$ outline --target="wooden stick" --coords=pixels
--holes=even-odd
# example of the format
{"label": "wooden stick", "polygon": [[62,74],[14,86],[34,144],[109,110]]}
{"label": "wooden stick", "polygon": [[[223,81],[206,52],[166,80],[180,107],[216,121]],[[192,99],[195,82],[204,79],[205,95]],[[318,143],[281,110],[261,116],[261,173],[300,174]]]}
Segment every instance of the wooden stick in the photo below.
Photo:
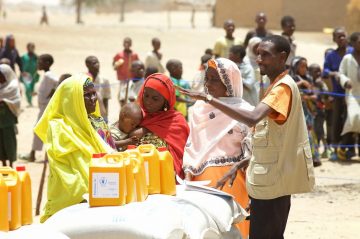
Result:
{"label": "wooden stick", "polygon": [[46,173],[48,160],[47,155],[45,152],[45,159],[44,161],[42,174],[39,187],[37,199],[36,206],[36,210],[35,214],[37,217],[40,213],[40,208],[42,199],[43,189],[44,184],[45,180]]}

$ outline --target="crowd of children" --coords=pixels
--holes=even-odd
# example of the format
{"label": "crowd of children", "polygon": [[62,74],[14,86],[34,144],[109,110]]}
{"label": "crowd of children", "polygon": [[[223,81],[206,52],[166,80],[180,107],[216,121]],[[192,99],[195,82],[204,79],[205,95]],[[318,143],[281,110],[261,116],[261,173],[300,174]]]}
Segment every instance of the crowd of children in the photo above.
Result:
{"label": "crowd of children", "polygon": [[[337,49],[328,49],[325,54],[323,70],[317,63],[309,64],[306,58],[296,55],[296,43],[294,39],[295,25],[295,19],[290,16],[284,16],[281,20],[282,36],[287,39],[291,47],[290,54],[286,62],[289,73],[295,80],[302,94],[303,108],[309,133],[309,138],[312,143],[314,166],[321,165],[320,157],[328,157],[333,160],[340,159],[350,159],[355,153],[356,138],[360,132],[357,127],[360,113],[358,109],[360,76],[359,71],[359,33],[353,33],[350,38],[350,45],[345,28],[335,28],[333,34],[333,40],[337,45]],[[134,102],[146,77],[154,73],[163,73],[167,70],[168,74],[175,85],[185,89],[191,89],[197,91],[204,91],[204,83],[206,64],[209,59],[220,57],[227,58],[236,63],[242,75],[244,92],[243,99],[255,106],[261,100],[268,83],[268,78],[260,76],[260,71],[257,62],[257,48],[262,39],[272,34],[266,27],[267,17],[265,13],[261,12],[255,16],[256,27],[248,32],[243,41],[235,35],[235,23],[230,19],[225,21],[224,25],[225,35],[216,40],[213,49],[206,49],[205,53],[200,59],[200,65],[192,80],[188,81],[182,78],[183,71],[182,62],[178,59],[170,59],[163,65],[163,55],[160,51],[162,41],[158,38],[151,39],[152,50],[147,53],[144,62],[140,60],[138,55],[132,48],[132,38],[126,37],[123,41],[123,50],[116,54],[113,59],[113,65],[119,84],[117,99],[122,107],[128,102]],[[20,82],[24,85],[26,100],[29,106],[33,106],[32,97],[37,94],[39,111],[38,120],[40,119],[52,95],[60,83],[71,75],[67,73],[57,78],[50,69],[55,59],[49,54],[43,54],[39,56],[35,53],[35,44],[30,41],[27,45],[27,53],[21,56],[15,46],[15,39],[13,35],[8,35],[0,51],[0,63],[9,65],[14,73],[18,67],[17,75]],[[107,120],[112,87],[108,80],[100,77],[100,62],[96,56],[89,56],[84,60],[89,73],[92,77],[97,89],[101,114]],[[188,118],[188,113],[194,101],[177,91],[175,109]],[[28,155],[20,155],[21,158],[31,161],[36,161],[35,152],[42,150],[42,142],[34,135],[31,151]],[[11,115],[12,111],[7,111],[3,108],[8,107],[0,95],[0,112],[5,112],[0,115],[0,122]],[[4,146],[4,142],[0,139],[1,160],[9,159]],[[129,112],[135,112],[134,108],[124,108],[124,112],[120,113],[119,120],[125,120]],[[123,147],[125,138],[118,138],[118,148]],[[39,81],[39,71],[44,71],[44,77]],[[126,130],[121,126],[117,129],[126,135]],[[39,82],[39,90],[35,93],[35,85]],[[2,81],[1,88],[5,87],[6,80]],[[324,150],[319,152],[321,142]],[[133,138],[125,142],[132,142],[137,139]],[[16,160],[12,156],[10,161]],[[0,125],[1,130],[5,125]]]}

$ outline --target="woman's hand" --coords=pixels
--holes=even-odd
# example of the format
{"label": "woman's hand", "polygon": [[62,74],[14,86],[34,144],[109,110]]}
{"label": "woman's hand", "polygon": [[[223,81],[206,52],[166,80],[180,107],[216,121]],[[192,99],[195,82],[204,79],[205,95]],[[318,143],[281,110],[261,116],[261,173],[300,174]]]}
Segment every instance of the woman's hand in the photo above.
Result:
{"label": "woman's hand", "polygon": [[187,96],[196,100],[204,100],[205,102],[206,98],[206,94],[201,92],[197,92],[185,89],[178,86],[175,86],[176,89],[180,91],[179,92]]}
{"label": "woman's hand", "polygon": [[229,179],[229,187],[233,187],[232,186],[237,175],[238,170],[242,169],[248,166],[249,160],[247,159],[245,159],[241,161],[234,164],[230,170],[219,180],[218,180],[216,185],[215,188],[219,188],[221,191],[224,186],[225,184]]}

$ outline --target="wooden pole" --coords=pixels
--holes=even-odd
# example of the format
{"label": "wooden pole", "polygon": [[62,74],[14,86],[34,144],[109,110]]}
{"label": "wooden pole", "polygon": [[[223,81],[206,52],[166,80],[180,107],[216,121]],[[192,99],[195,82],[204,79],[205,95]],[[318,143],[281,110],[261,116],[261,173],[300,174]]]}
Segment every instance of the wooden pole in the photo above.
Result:
{"label": "wooden pole", "polygon": [[43,166],[43,169],[40,182],[38,193],[36,205],[36,210],[35,214],[37,217],[40,213],[40,208],[42,199],[43,189],[44,186],[46,173],[48,161],[47,155],[45,152],[45,158]]}

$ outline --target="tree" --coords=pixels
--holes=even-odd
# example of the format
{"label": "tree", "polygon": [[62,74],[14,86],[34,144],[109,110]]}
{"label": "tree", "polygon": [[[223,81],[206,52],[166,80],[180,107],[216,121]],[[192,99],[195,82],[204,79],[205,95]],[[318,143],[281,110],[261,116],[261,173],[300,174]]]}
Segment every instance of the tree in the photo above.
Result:
{"label": "tree", "polygon": [[79,24],[83,24],[83,22],[81,18],[81,13],[83,0],[74,0],[76,1],[75,5],[76,3],[76,23]]}

